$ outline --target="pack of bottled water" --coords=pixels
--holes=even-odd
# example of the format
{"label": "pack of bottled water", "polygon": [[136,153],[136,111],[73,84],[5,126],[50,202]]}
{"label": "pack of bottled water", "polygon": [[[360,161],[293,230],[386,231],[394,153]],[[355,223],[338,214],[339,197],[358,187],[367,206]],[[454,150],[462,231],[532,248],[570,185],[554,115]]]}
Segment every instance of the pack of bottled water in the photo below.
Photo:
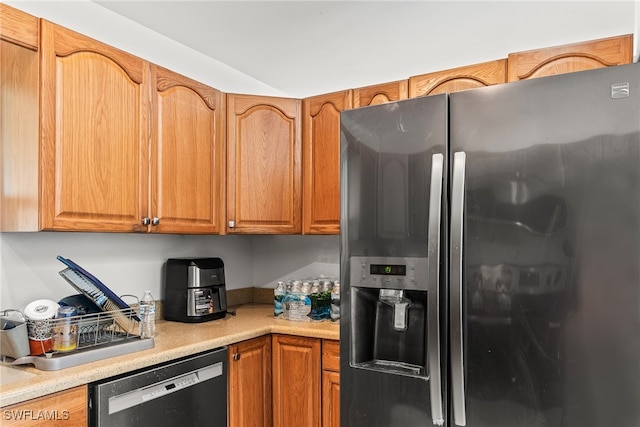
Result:
{"label": "pack of bottled water", "polygon": [[330,320],[337,321],[339,318],[339,281],[334,281],[324,278],[317,279],[278,281],[274,292],[274,316],[290,320],[299,321],[317,321]]}

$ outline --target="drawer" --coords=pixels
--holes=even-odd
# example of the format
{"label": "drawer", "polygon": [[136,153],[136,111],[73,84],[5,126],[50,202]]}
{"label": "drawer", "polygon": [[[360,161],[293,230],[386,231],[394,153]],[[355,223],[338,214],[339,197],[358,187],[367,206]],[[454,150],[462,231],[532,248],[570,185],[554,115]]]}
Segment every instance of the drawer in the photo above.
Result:
{"label": "drawer", "polygon": [[322,369],[332,371],[339,372],[340,368],[340,345],[339,341],[333,340],[328,340],[324,339],[322,345]]}

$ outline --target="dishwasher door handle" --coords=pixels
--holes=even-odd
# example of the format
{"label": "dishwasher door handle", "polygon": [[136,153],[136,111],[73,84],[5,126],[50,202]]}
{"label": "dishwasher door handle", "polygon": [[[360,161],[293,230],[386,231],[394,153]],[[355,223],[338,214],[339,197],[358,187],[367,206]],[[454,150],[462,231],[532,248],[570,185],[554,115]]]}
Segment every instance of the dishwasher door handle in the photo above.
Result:
{"label": "dishwasher door handle", "polygon": [[223,373],[223,363],[219,362],[212,365],[157,383],[121,394],[110,398],[108,411],[109,415],[113,414],[155,399],[163,397],[174,392],[188,388],[197,384],[222,375]]}

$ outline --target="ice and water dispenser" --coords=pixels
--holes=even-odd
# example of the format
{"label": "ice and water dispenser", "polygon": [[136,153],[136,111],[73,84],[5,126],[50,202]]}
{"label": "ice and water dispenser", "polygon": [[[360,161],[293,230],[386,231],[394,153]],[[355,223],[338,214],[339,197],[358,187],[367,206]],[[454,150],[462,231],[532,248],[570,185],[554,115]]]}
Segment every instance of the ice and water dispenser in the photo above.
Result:
{"label": "ice and water dispenser", "polygon": [[409,257],[360,257],[354,256],[350,258],[351,310],[351,340],[350,363],[352,367],[382,371],[388,373],[421,377],[428,377],[427,336],[427,305],[428,301],[427,284],[427,258]]}

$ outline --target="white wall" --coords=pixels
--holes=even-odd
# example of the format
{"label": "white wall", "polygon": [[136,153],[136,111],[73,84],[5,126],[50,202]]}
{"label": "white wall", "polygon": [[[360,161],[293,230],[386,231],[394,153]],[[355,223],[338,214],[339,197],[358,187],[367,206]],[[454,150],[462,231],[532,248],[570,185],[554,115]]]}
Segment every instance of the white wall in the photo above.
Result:
{"label": "white wall", "polygon": [[337,277],[339,272],[339,236],[210,236],[103,233],[41,232],[36,233],[0,233],[0,308],[22,308],[33,299],[46,298],[56,300],[77,292],[57,273],[66,267],[56,259],[57,254],[72,259],[97,277],[117,294],[132,294],[140,297],[147,288],[159,300],[162,296],[162,265],[168,257],[220,257],[224,261],[228,290],[252,286],[273,287],[276,281],[284,279],[316,277],[322,274],[329,277]]}
{"label": "white wall", "polygon": [[56,259],[57,254],[72,259],[97,277],[117,294],[133,294],[140,297],[144,290],[150,289],[155,298],[161,298],[161,273],[164,260],[173,257],[221,257],[225,263],[225,271],[229,290],[253,285],[253,255],[252,236],[195,236],[104,233],[41,232],[37,233],[4,233],[0,235],[1,265],[0,308],[22,308],[31,300],[41,298],[58,299],[77,292],[57,273],[66,267]]}
{"label": "white wall", "polygon": [[[62,1],[47,1],[3,0],[3,2],[38,17],[43,18],[138,56],[151,62],[177,72],[225,92],[234,93],[245,93],[278,96],[284,96],[285,94],[216,60],[202,54],[88,0]],[[212,43],[221,42],[212,40]]]}
{"label": "white wall", "polygon": [[277,280],[316,278],[321,275],[334,279],[339,277],[339,236],[254,236],[253,284],[259,287],[275,287]]}

